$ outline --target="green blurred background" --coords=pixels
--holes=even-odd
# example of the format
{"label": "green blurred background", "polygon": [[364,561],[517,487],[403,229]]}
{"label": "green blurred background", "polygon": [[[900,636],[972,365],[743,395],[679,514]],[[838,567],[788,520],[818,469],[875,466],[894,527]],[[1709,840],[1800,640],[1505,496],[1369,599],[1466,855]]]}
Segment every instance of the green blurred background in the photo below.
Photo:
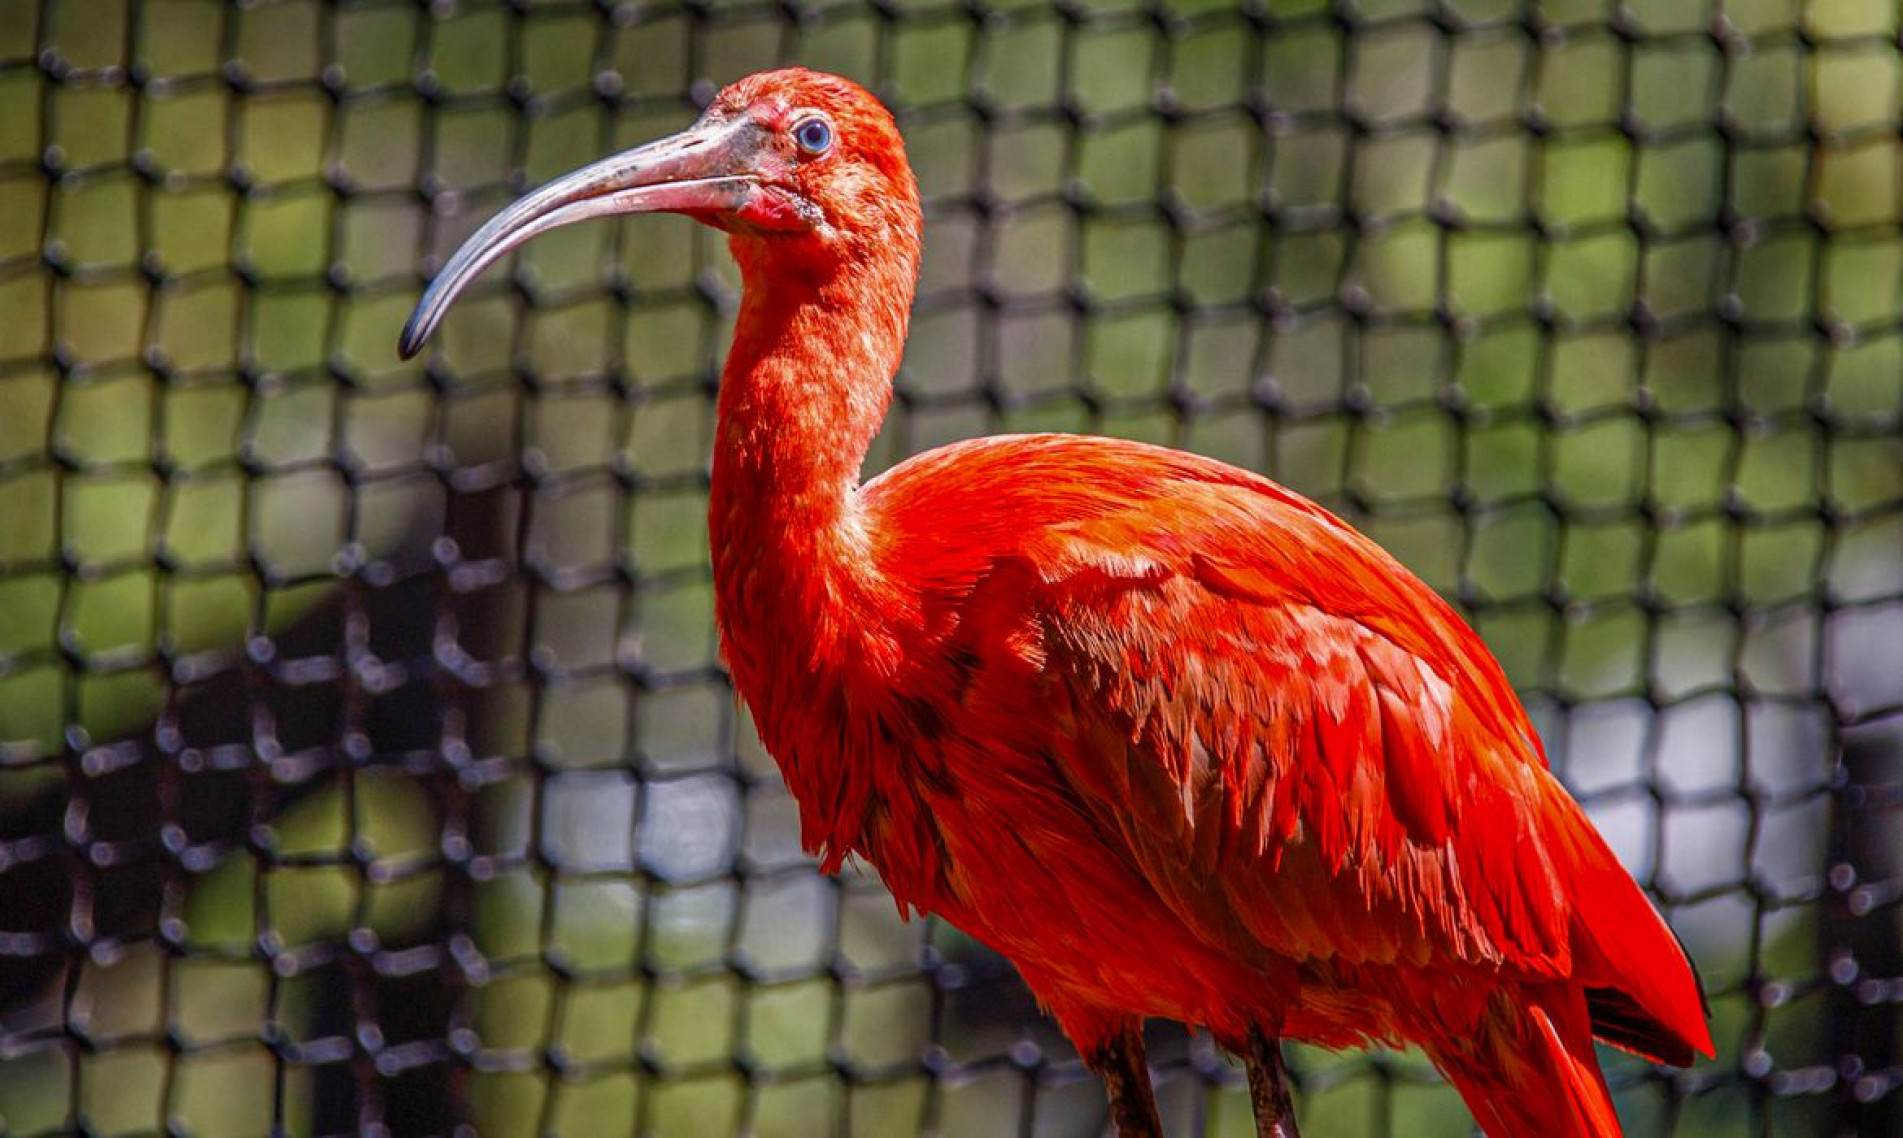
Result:
{"label": "green blurred background", "polygon": [[[1522,689],[1560,770],[1684,935],[1713,992],[1719,1059],[1674,1078],[1607,1055],[1632,1134],[1895,1133],[1903,1129],[1903,791],[1903,32],[1894,0],[1201,2],[543,3],[0,0],[0,1133],[388,1133],[1097,1135],[1101,1098],[1000,960],[936,923],[902,924],[873,876],[821,880],[798,851],[796,814],[716,667],[703,513],[713,391],[738,284],[719,237],[669,217],[586,225],[543,237],[464,300],[431,357],[399,364],[393,340],[431,267],[514,193],[607,152],[681,127],[719,83],[785,61],[869,83],[896,107],[928,201],[928,256],[898,403],[867,473],[933,444],[994,430],[1088,430],[1178,444],[1267,472],[1347,515],[1465,609]],[[1302,1121],[1313,1135],[1460,1135],[1467,1115],[1419,1058],[1296,1052]],[[1203,1040],[1161,1024],[1152,1041],[1172,1133],[1250,1134],[1239,1078]]]}

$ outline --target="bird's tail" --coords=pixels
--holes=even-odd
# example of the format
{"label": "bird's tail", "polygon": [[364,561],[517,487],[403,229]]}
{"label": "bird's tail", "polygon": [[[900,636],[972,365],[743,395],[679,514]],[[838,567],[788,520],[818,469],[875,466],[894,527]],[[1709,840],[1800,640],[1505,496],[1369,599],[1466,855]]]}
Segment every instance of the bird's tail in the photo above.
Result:
{"label": "bird's tail", "polygon": [[1475,1034],[1429,1050],[1436,1064],[1458,1090],[1488,1138],[1617,1138],[1621,1131],[1608,1090],[1594,1052],[1590,1017],[1582,990],[1562,983],[1495,992],[1488,1017]]}

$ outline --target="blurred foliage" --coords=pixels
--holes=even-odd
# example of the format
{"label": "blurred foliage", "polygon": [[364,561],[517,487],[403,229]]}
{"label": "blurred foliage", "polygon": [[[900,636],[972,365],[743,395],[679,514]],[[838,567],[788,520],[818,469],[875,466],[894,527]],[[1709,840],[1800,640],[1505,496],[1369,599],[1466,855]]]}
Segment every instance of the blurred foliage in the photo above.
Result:
{"label": "blurred foliage", "polygon": [[[1081,429],[1179,444],[1270,473],[1350,517],[1468,611],[1536,710],[1551,750],[1631,866],[1665,893],[1712,986],[1721,1055],[1676,1101],[1637,1063],[1612,1066],[1633,1133],[1823,1132],[1827,1099],[1758,1096],[1736,1071],[1798,1087],[1831,1063],[1817,925],[1836,720],[1823,702],[1829,612],[1903,598],[1903,161],[1897,7],[1888,0],[1554,3],[1272,0],[1245,13],[1221,2],[937,5],[561,4],[0,0],[0,824],[0,878],[26,853],[66,874],[23,819],[53,818],[75,848],[170,860],[126,925],[0,1021],[0,1034],[55,1040],[0,1059],[0,1131],[181,1129],[196,1134],[313,1133],[340,1057],[369,1052],[398,1099],[415,1040],[361,1040],[366,990],[399,991],[411,951],[456,975],[447,1042],[470,1058],[465,1103],[481,1133],[854,1134],[1096,1132],[1098,1094],[1071,1065],[1000,1062],[1015,1042],[1064,1054],[981,950],[948,929],[901,925],[874,880],[819,881],[797,851],[796,816],[716,673],[703,515],[711,398],[737,284],[718,235],[659,218],[576,227],[539,240],[465,299],[432,359],[400,364],[391,348],[424,272],[522,187],[689,122],[709,86],[787,60],[871,82],[897,105],[929,207],[928,252],[900,401],[871,465],[980,431]],[[1299,1054],[1303,1123],[1318,1134],[1460,1134],[1467,1116],[1417,1057]],[[1173,1126],[1249,1134],[1246,1100],[1195,1075],[1208,1041],[1178,1042],[1161,1092]],[[165,753],[179,773],[137,793],[167,805],[113,836],[85,811]],[[414,643],[387,651],[378,596],[402,581],[426,584]],[[176,803],[216,784],[224,820],[199,834]],[[974,971],[964,986],[920,971],[921,953]],[[62,1017],[96,1046],[59,1044]]]}

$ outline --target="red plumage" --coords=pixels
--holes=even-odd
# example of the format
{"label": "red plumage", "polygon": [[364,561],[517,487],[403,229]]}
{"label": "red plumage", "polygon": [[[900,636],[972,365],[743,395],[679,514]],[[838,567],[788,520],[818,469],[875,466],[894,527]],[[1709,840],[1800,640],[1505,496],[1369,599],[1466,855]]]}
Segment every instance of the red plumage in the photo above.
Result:
{"label": "red plumage", "polygon": [[[1478,637],[1420,580],[1338,518],[1265,478],[1202,457],[1129,442],[1062,435],[985,438],[922,454],[860,488],[856,474],[887,407],[918,267],[917,193],[890,116],[846,81],[794,70],[753,77],[725,90],[697,129],[704,134],[743,119],[764,138],[744,169],[758,181],[715,208],[664,204],[730,230],[747,286],[720,398],[710,519],[718,613],[731,674],[800,805],[805,840],[829,871],[854,855],[876,868],[902,907],[940,914],[1009,957],[1088,1059],[1110,1054],[1141,1016],[1206,1025],[1224,1045],[1246,1053],[1252,1031],[1335,1047],[1419,1043],[1495,1136],[1616,1133],[1592,1037],[1678,1065],[1712,1049],[1698,982],[1670,931],[1557,780],[1513,691]],[[817,116],[837,135],[836,149],[810,154],[784,140]]]}

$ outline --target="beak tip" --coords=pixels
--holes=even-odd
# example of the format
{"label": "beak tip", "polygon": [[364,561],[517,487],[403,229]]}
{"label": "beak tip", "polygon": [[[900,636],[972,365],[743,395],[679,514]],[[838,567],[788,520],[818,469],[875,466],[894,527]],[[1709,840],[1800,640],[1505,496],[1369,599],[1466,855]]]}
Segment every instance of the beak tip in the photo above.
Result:
{"label": "beak tip", "polygon": [[412,359],[420,352],[428,338],[428,330],[419,327],[417,317],[413,315],[405,325],[399,336],[396,348],[399,359],[406,361]]}

